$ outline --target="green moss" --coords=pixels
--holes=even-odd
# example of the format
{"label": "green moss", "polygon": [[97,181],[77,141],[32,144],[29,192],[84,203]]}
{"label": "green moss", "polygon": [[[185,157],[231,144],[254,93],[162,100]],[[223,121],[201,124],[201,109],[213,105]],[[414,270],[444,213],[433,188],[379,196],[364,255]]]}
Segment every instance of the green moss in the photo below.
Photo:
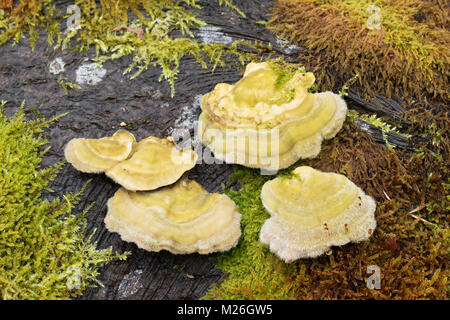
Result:
{"label": "green moss", "polygon": [[401,136],[405,138],[409,138],[413,137],[410,134],[401,132],[397,127],[391,124],[387,123],[387,121],[379,117],[375,114],[368,115],[368,114],[356,111],[357,110],[348,110],[347,114],[349,118],[354,119],[360,120],[373,125],[381,130],[384,141],[388,147],[392,148],[388,141],[387,137],[388,133],[393,133],[397,135]]}
{"label": "green moss", "polygon": [[[270,66],[276,75],[275,86],[276,89],[281,89],[277,96],[274,97],[273,101],[277,101],[281,100],[286,101],[290,101],[295,98],[297,87],[290,85],[286,86],[286,85],[296,74],[301,73],[306,73],[306,69],[303,65],[298,63],[288,62],[282,57],[274,58],[269,57],[265,60]],[[305,80],[304,85],[308,86],[308,91],[312,93],[317,93],[317,86],[314,82],[314,77],[306,77]]]}
{"label": "green moss", "polygon": [[300,72],[305,73],[306,71],[304,67],[300,64],[286,62],[283,58],[273,58],[266,61],[274,71],[277,77],[275,84],[276,87],[279,88],[283,87],[296,73]]}
{"label": "green moss", "polygon": [[86,226],[86,211],[79,215],[70,213],[79,200],[83,190],[73,194],[66,194],[61,197],[51,201],[43,199],[43,191],[50,191],[49,186],[57,174],[63,163],[46,168],[41,167],[42,158],[49,148],[45,148],[48,142],[40,134],[43,129],[57,119],[25,121],[23,106],[13,119],[8,120],[3,113],[3,108],[6,102],[2,102],[0,108],[0,299],[67,299],[81,294],[87,287],[97,283],[98,269],[106,263],[118,258],[123,260],[126,256],[113,253],[111,248],[100,250],[96,249],[96,244],[91,241],[91,237],[85,238],[84,233]]}
{"label": "green moss", "polygon": [[212,287],[211,291],[203,298],[208,299],[294,299],[292,293],[284,275],[289,268],[269,251],[267,247],[262,245],[259,241],[259,232],[265,220],[269,218],[269,214],[265,210],[260,199],[260,192],[262,185],[272,176],[261,176],[258,170],[251,169],[235,165],[232,178],[237,179],[242,186],[241,190],[226,189],[225,193],[237,204],[239,211],[242,215],[241,221],[242,237],[237,247],[226,253],[219,255],[218,260],[218,266],[226,275],[225,281]]}
{"label": "green moss", "polygon": [[76,90],[80,90],[82,89],[79,85],[71,83],[67,81],[67,78],[63,77],[62,77],[58,79],[58,83],[60,87],[64,89],[66,96],[69,92],[69,90],[76,89]]}
{"label": "green moss", "polygon": [[26,34],[28,34],[30,43],[33,48],[38,37],[38,33],[37,28],[45,28],[48,32],[48,41],[49,45],[53,44],[54,39],[57,34],[59,34],[59,23],[56,18],[57,14],[54,1],[50,0],[41,0],[25,1],[21,0],[9,13],[4,12],[0,17],[0,46],[12,39],[15,45]]}
{"label": "green moss", "polygon": [[348,91],[351,85],[354,84],[359,77],[359,74],[355,74],[354,76],[345,83],[344,84],[339,92],[339,95],[342,97],[344,97],[348,95]]}
{"label": "green moss", "polygon": [[[70,15],[64,15],[56,9],[54,0],[36,0],[34,1],[24,1],[8,15],[0,18],[0,46],[13,38],[15,44],[27,31],[33,48],[38,35],[36,28],[45,28],[48,32],[48,44],[55,49],[60,48],[64,50],[69,48],[84,53],[94,46],[96,50],[96,61],[101,64],[109,60],[113,60],[129,56],[133,58],[131,63],[124,71],[124,75],[133,72],[131,79],[136,77],[149,67],[154,66],[161,68],[162,73],[160,78],[169,81],[173,97],[175,81],[179,72],[179,63],[183,57],[190,55],[204,68],[209,68],[212,72],[218,66],[224,67],[238,63],[243,64],[255,55],[238,49],[240,45],[255,49],[261,44],[236,41],[229,45],[198,42],[192,31],[207,24],[189,9],[201,9],[198,0],[132,0],[128,1],[116,0],[76,0],[75,4],[80,8],[81,19],[79,28],[60,30],[66,28],[66,22]],[[120,26],[128,26],[141,31],[141,35],[124,30],[114,32],[113,29]],[[229,6],[242,16],[245,15],[229,0],[219,0],[219,4]],[[177,32],[182,36],[175,36]]]}

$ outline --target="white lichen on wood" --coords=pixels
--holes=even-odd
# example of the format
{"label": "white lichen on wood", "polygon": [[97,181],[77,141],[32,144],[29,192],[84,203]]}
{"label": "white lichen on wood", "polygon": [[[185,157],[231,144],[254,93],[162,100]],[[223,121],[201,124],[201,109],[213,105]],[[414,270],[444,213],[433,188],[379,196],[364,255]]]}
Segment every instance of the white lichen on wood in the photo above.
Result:
{"label": "white lichen on wood", "polygon": [[80,66],[76,71],[76,82],[81,85],[96,85],[102,81],[105,76],[107,72],[107,70],[100,66],[96,63],[88,63]]}

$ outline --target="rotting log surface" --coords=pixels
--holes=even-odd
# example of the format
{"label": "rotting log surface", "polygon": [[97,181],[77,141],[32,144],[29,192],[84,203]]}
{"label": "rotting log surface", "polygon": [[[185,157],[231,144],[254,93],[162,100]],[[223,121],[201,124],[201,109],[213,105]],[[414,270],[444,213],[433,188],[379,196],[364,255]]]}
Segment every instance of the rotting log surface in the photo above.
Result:
{"label": "rotting log surface", "polygon": [[[170,89],[167,83],[158,81],[160,74],[159,68],[149,68],[133,81],[122,75],[123,70],[129,65],[130,59],[122,59],[106,63],[103,67],[108,71],[102,81],[96,85],[82,85],[83,90],[70,90],[67,96],[57,82],[59,77],[66,77],[68,82],[76,83],[76,71],[93,53],[83,56],[75,52],[48,50],[46,42],[46,35],[42,33],[33,52],[25,38],[13,47],[9,44],[0,47],[0,99],[8,101],[5,111],[11,117],[24,99],[31,118],[36,113],[47,118],[68,112],[69,114],[54,124],[44,133],[51,143],[51,149],[44,159],[44,166],[63,160],[63,148],[70,139],[81,137],[100,137],[113,134],[123,121],[139,140],[150,135],[166,137],[179,120],[183,120],[183,109],[196,107],[194,114],[198,115],[200,111],[194,102],[196,96],[211,91],[217,82],[234,82],[240,78],[239,70],[219,69],[212,73],[202,69],[191,57],[185,57],[182,62],[174,99],[170,98]],[[80,173],[68,164],[63,168],[52,186],[55,191],[50,197],[79,190],[88,180],[92,178],[77,209],[81,211],[91,203],[96,202],[88,214],[88,235],[96,230],[93,240],[102,248],[111,246],[121,252],[130,250],[131,254],[125,262],[120,261],[111,263],[102,269],[100,279],[104,286],[87,290],[80,299],[197,299],[204,295],[211,284],[221,279],[224,275],[214,267],[214,254],[207,256],[197,255],[173,255],[168,252],[152,253],[139,249],[133,244],[122,241],[118,234],[108,232],[104,226],[103,220],[106,213],[106,203],[119,187],[104,175],[92,175]],[[282,47],[279,41],[261,25],[255,22],[266,20],[272,1],[245,0],[235,2],[247,16],[245,20],[228,8],[218,8],[216,2],[202,1],[203,9],[200,13],[201,18],[211,25],[219,27],[225,35],[234,39],[255,40],[272,45],[278,53],[292,59],[304,49],[297,47]],[[229,165],[201,165],[196,166],[190,173],[190,177],[198,181],[209,191],[220,191],[222,183],[226,182],[233,168]],[[65,62],[65,71],[57,76],[49,72],[49,63],[58,56]],[[380,109],[375,105],[366,106],[362,101],[357,107],[388,116],[399,111],[385,106]],[[59,5],[63,13],[71,1],[62,1]],[[381,134],[375,130],[370,131],[376,139],[382,141]],[[396,144],[401,146],[405,142],[400,140]]]}

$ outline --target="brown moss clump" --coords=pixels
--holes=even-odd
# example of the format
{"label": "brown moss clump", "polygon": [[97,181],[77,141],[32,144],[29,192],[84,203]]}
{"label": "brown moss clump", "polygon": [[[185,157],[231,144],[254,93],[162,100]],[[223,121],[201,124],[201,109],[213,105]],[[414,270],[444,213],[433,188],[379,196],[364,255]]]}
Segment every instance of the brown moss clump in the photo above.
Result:
{"label": "brown moss clump", "polygon": [[[273,15],[269,25],[270,29],[282,37],[307,47],[309,54],[300,56],[299,60],[315,73],[319,83],[326,89],[335,89],[341,86],[345,80],[352,78],[356,72],[359,76],[359,85],[367,96],[371,96],[375,93],[380,93],[389,97],[395,94],[416,98],[426,95],[448,98],[449,68],[449,51],[450,33],[448,29],[448,4],[444,4],[439,1],[417,1],[413,0],[391,1],[344,1],[298,0],[292,1],[278,0],[273,8]],[[370,16],[366,10],[372,3],[381,9],[381,30],[369,30],[365,25]]]}
{"label": "brown moss clump", "polygon": [[[322,170],[344,173],[360,187],[377,200],[378,206],[376,216],[378,226],[371,241],[362,244],[336,248],[332,255],[315,260],[297,263],[297,273],[292,273],[292,279],[296,284],[296,293],[299,298],[390,298],[413,299],[423,298],[446,299],[448,294],[449,221],[447,213],[450,205],[448,195],[448,159],[441,162],[439,157],[425,156],[421,153],[410,155],[405,152],[395,152],[375,143],[371,137],[357,128],[353,123],[347,123],[339,138],[326,145],[317,161],[310,161],[313,166]],[[369,290],[364,283],[369,275],[365,272],[370,265],[377,265],[381,271],[381,290]],[[443,136],[441,154],[448,154],[448,128]],[[425,150],[424,154],[431,154],[429,148],[432,143],[427,141],[420,148]]]}
{"label": "brown moss clump", "polygon": [[446,29],[450,29],[450,15],[448,14],[450,10],[450,4],[448,1],[438,0],[422,0],[421,10],[416,13],[413,17],[416,20],[420,22],[421,20],[434,27]]}

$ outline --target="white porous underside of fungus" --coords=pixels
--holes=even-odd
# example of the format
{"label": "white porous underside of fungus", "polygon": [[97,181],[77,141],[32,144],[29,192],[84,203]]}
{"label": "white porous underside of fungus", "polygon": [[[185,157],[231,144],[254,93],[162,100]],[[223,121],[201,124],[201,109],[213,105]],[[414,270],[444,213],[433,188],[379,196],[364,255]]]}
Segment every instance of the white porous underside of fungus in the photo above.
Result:
{"label": "white porous underside of fungus", "polygon": [[236,245],[241,235],[240,226],[240,215],[234,202],[225,195],[209,193],[194,181],[182,179],[176,185],[147,192],[131,192],[121,188],[116,193],[108,202],[108,211],[104,221],[109,231],[119,233],[123,240],[135,243],[140,248],[151,251],[167,250],[175,254],[185,254],[197,252],[203,254],[228,250]]}
{"label": "white porous underside of fungus", "polygon": [[[340,96],[330,92],[312,94],[307,91],[315,79],[311,73],[299,73],[298,77],[294,76],[291,85],[299,88],[293,100],[275,103],[257,100],[260,96],[277,94],[277,91],[259,89],[264,85],[274,87],[275,78],[269,66],[265,63],[257,64],[253,63],[248,66],[243,78],[234,85],[224,84],[218,84],[212,92],[204,96],[202,103],[202,113],[199,119],[198,128],[199,135],[203,143],[213,151],[215,157],[228,163],[235,163],[251,167],[277,170],[288,167],[300,159],[314,158],[320,153],[322,140],[333,138],[340,130],[345,120],[347,109],[346,103]],[[245,96],[248,91],[252,96],[240,104],[240,97]],[[242,82],[248,75],[256,78],[246,82]],[[250,93],[256,90],[260,90],[262,94]],[[266,78],[271,78],[265,82],[259,83]],[[242,90],[243,85],[246,90]]]}
{"label": "white porous underside of fungus", "polygon": [[[267,182],[263,187],[261,197],[264,207],[272,215],[264,224],[260,232],[260,239],[262,243],[268,245],[271,251],[288,263],[301,258],[311,258],[319,256],[328,251],[331,246],[339,246],[351,242],[359,242],[368,239],[376,228],[376,221],[374,216],[376,205],[374,200],[344,176],[333,173],[323,173],[309,167],[298,167],[296,171],[300,181],[289,179],[285,182],[281,182],[278,178]],[[330,189],[336,191],[328,195],[320,191],[334,184]],[[290,182],[294,184],[299,183],[298,188],[290,186]],[[302,196],[303,192],[308,192],[308,196]],[[321,179],[316,183],[313,179]]]}

